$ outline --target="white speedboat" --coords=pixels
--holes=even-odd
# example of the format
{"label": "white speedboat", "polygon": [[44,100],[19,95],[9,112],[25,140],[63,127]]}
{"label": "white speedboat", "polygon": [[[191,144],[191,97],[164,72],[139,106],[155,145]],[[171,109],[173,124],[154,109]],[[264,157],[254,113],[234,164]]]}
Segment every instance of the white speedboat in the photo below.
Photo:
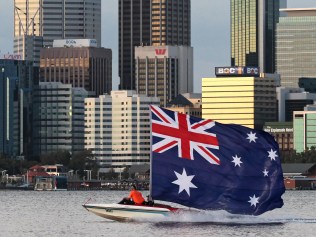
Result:
{"label": "white speedboat", "polygon": [[138,205],[114,204],[85,204],[82,206],[89,211],[97,215],[107,219],[119,221],[134,221],[138,219],[147,219],[167,216],[180,210],[179,208],[174,208],[170,206],[161,204],[155,204],[154,206]]}

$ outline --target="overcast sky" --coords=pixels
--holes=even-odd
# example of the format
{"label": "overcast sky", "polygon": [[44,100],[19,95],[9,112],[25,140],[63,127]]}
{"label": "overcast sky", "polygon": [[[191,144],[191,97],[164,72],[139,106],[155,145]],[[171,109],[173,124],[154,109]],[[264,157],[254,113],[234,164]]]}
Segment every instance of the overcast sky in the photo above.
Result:
{"label": "overcast sky", "polygon": [[[230,17],[229,12],[230,4],[230,0],[191,0],[192,25],[191,30],[192,47],[194,48],[194,92],[201,92],[201,78],[214,76],[214,67],[219,66],[225,66],[230,65]],[[102,47],[108,48],[112,49],[113,55],[113,89],[117,89],[119,79],[118,76],[118,0],[102,0]],[[0,53],[13,52],[13,6],[14,0],[0,0],[0,17],[1,21],[0,40]],[[316,0],[288,0],[288,7],[294,8],[309,7],[316,7]]]}

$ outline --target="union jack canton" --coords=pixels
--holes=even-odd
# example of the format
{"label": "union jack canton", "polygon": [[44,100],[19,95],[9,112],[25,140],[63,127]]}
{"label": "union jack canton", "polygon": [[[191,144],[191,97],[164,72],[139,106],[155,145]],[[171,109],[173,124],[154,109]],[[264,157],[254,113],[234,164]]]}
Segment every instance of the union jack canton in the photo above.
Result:
{"label": "union jack canton", "polygon": [[214,149],[218,150],[219,148],[218,140],[216,134],[206,131],[216,125],[215,122],[211,120],[192,121],[188,115],[179,113],[172,112],[168,114],[162,109],[160,107],[151,105],[152,119],[152,135],[161,139],[153,139],[152,151],[158,153],[162,153],[176,147],[178,151],[178,157],[191,160],[194,160],[194,151],[198,153],[211,164],[220,165],[220,159],[210,150]]}

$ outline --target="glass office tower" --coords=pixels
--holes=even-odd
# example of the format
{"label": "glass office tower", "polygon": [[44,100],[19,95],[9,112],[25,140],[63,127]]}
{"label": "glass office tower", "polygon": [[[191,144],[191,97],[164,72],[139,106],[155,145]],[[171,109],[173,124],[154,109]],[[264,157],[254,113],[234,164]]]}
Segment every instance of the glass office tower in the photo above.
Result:
{"label": "glass office tower", "polygon": [[231,66],[253,66],[260,67],[261,72],[274,73],[275,71],[275,29],[277,21],[278,23],[280,2],[279,0],[231,0]]}
{"label": "glass office tower", "polygon": [[172,45],[187,46],[191,45],[191,0],[152,0],[151,21],[151,41],[153,46]]}
{"label": "glass office tower", "polygon": [[150,14],[151,4],[149,0],[145,1],[139,0],[119,0],[119,65],[120,89],[131,89],[135,88],[134,71],[134,47],[142,45],[150,45]]}
{"label": "glass office tower", "polygon": [[166,45],[179,46],[191,46],[191,0],[119,0],[119,65],[120,89],[135,89],[135,67],[134,63],[135,47],[140,46],[162,46]]}
{"label": "glass office tower", "polygon": [[[299,9],[285,9],[282,11],[287,16],[280,17],[280,21],[277,25],[276,38],[276,70],[281,76],[281,85],[285,87],[298,88],[299,86],[299,78],[315,78],[316,76],[316,42],[315,44],[316,32],[315,26],[316,24],[316,8],[301,8]],[[312,79],[310,79],[309,84],[305,79],[304,87],[308,90],[312,89]]]}

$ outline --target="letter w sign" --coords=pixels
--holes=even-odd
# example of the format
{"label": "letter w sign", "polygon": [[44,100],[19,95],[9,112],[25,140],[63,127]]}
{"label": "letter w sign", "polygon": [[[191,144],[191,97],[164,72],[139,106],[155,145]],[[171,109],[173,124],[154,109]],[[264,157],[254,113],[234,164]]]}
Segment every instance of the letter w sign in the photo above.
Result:
{"label": "letter w sign", "polygon": [[156,56],[157,55],[165,55],[166,51],[166,49],[155,49]]}

